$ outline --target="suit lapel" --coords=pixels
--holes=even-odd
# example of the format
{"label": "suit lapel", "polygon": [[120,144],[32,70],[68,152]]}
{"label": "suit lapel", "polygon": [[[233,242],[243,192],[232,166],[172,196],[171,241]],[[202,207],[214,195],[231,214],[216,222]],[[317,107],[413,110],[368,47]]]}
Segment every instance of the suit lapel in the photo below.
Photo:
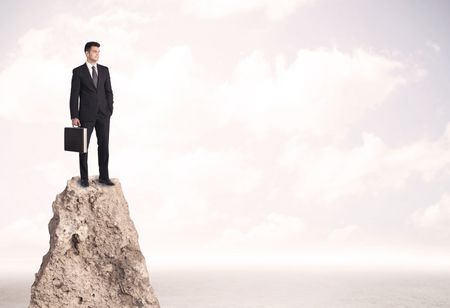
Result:
{"label": "suit lapel", "polygon": [[104,78],[102,78],[104,74],[103,75],[103,70],[100,65],[97,64],[98,76],[98,85],[100,86],[102,83],[103,85],[102,80]]}

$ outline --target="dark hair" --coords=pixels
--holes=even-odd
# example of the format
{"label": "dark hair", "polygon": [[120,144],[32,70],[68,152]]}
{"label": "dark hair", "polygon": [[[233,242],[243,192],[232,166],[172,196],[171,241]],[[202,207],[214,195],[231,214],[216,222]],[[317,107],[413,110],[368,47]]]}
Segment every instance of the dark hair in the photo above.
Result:
{"label": "dark hair", "polygon": [[84,50],[85,52],[91,50],[89,49],[93,46],[98,47],[100,47],[100,44],[97,42],[90,41],[92,42],[87,42],[85,45]]}

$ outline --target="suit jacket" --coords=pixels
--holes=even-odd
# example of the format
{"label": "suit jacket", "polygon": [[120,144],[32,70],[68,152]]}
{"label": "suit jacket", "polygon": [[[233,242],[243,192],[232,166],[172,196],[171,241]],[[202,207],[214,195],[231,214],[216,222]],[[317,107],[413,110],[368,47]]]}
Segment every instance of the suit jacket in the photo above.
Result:
{"label": "suit jacket", "polygon": [[[82,121],[95,121],[97,116],[98,109],[101,108],[106,112],[106,115],[111,116],[113,112],[113,92],[111,86],[110,76],[108,67],[101,65],[97,63],[98,77],[97,89],[95,86],[86,63],[85,63],[73,69],[70,98],[70,111],[71,119],[78,118]],[[78,97],[80,98],[79,103],[79,109],[78,106]]]}

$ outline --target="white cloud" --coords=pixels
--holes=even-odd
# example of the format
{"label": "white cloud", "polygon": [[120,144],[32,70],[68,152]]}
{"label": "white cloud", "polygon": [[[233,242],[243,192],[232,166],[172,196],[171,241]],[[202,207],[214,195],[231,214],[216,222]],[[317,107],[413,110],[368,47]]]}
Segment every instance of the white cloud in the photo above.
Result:
{"label": "white cloud", "polygon": [[231,14],[251,12],[252,11],[263,10],[268,18],[271,20],[278,20],[283,18],[292,13],[295,9],[315,2],[315,0],[283,0],[279,1],[263,0],[252,0],[246,1],[228,0],[214,0],[210,1],[206,0],[186,0],[182,2],[182,11],[185,13],[191,13],[204,18],[221,18]]}
{"label": "white cloud", "polygon": [[261,51],[255,51],[238,63],[233,81],[222,85],[214,95],[223,116],[241,122],[261,133],[265,133],[271,129],[317,137],[330,136],[341,136],[366,113],[385,102],[385,98],[399,86],[407,82],[405,70],[402,63],[359,49],[348,55],[336,49],[332,50],[317,49],[317,50],[302,49],[298,51],[297,56],[291,64],[287,67],[284,55],[279,55],[275,61],[275,67],[266,59]]}
{"label": "white cloud", "polygon": [[[139,142],[138,148],[127,147],[118,165],[130,166],[127,153],[132,150],[135,161],[149,161],[139,167],[139,172],[158,175],[158,188],[162,193],[160,216],[168,219],[174,215],[183,221],[190,221],[196,217],[210,217],[221,226],[226,226],[209,204],[222,208],[238,198],[238,203],[223,217],[232,217],[239,212],[233,210],[253,195],[267,196],[264,202],[278,203],[282,195],[294,189],[291,202],[332,201],[342,196],[363,193],[374,189],[391,188],[391,183],[401,186],[410,173],[398,170],[400,176],[386,182],[378,169],[389,150],[380,138],[370,133],[363,133],[363,145],[349,150],[333,146],[331,140],[337,139],[366,113],[384,102],[384,98],[406,79],[395,70],[402,68],[401,64],[360,50],[350,55],[338,51],[302,50],[287,68],[282,55],[276,59],[274,68],[262,52],[256,51],[238,62],[233,80],[217,85],[209,83],[199,72],[199,65],[188,46],[179,46],[170,49],[157,63],[144,62],[132,75],[116,84],[127,92],[122,99],[130,101],[121,117],[121,127],[129,127],[129,135],[122,138]],[[367,92],[360,90],[358,98],[352,97],[353,89],[375,89]],[[296,176],[292,179],[280,172],[294,171]],[[318,136],[331,144],[324,147]],[[224,198],[215,198],[217,189]],[[178,191],[180,198],[173,196],[172,191]],[[280,181],[269,180],[275,174]],[[195,204],[204,206],[193,211]],[[130,111],[138,109],[143,111],[138,114]],[[148,84],[152,85],[152,90],[148,92]],[[276,135],[280,131],[289,135]],[[293,138],[285,137],[295,134]]]}
{"label": "white cloud", "polygon": [[426,183],[450,172],[450,155],[449,151],[450,137],[450,122],[446,129],[441,137],[434,141],[423,139],[397,147],[389,147],[376,135],[366,132],[362,132],[362,145],[347,149],[334,146],[313,147],[300,138],[294,137],[286,143],[283,151],[277,161],[278,168],[288,168],[299,175],[293,187],[297,198],[307,204],[313,201],[317,204],[327,204],[345,196],[375,195],[385,191],[405,188],[408,180],[412,175],[419,174]]}
{"label": "white cloud", "polygon": [[424,208],[417,209],[412,215],[412,219],[415,224],[420,227],[427,228],[434,228],[442,230],[449,231],[450,229],[450,194],[445,192],[437,203]]}
{"label": "white cloud", "polygon": [[[48,240],[49,238],[48,225],[50,218],[43,214],[39,214],[30,218],[20,218],[0,227],[0,250],[5,254],[4,256],[19,258],[32,255],[36,257],[41,257],[48,251]],[[46,238],[46,242],[37,242],[35,238]]]}
{"label": "white cloud", "polygon": [[350,238],[359,228],[360,227],[354,224],[351,224],[344,227],[335,229],[331,231],[328,235],[328,240],[331,241],[344,241]]}
{"label": "white cloud", "polygon": [[222,253],[226,252],[233,253],[239,252],[244,254],[247,252],[257,251],[262,252],[272,252],[275,250],[280,249],[284,251],[289,250],[296,250],[296,246],[300,244],[299,240],[305,235],[301,234],[305,231],[305,224],[299,217],[275,212],[271,212],[266,215],[260,220],[248,225],[248,220],[243,219],[246,226],[239,226],[229,227],[223,230],[222,234],[219,238],[212,241],[205,246],[207,251],[213,254],[217,252]]}
{"label": "white cloud", "polygon": [[437,53],[439,53],[441,50],[441,48],[439,44],[433,41],[429,40],[426,41],[426,46],[430,48]]}

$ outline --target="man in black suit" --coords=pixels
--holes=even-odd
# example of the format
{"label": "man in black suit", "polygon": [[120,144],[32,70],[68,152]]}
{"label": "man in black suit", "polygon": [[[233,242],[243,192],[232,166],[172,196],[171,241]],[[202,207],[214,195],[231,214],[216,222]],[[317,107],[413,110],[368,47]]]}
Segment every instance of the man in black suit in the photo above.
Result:
{"label": "man in black suit", "polygon": [[[74,68],[71,84],[70,103],[70,113],[73,127],[75,125],[87,128],[88,146],[92,132],[95,126],[98,145],[99,182],[108,185],[115,185],[110,179],[108,171],[109,149],[109,134],[110,118],[113,112],[113,95],[108,67],[98,64],[99,52],[100,43],[94,42],[88,42],[85,46],[86,63]],[[79,153],[79,158],[81,185],[85,187],[89,186],[88,169],[87,159],[88,153]],[[80,100],[78,109],[78,97]]]}

